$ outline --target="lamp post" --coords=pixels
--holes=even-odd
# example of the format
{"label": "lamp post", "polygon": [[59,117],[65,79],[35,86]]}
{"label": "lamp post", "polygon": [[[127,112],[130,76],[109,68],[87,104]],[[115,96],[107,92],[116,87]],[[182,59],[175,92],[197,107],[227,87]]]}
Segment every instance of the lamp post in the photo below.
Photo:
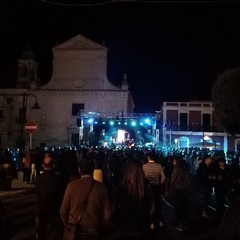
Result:
{"label": "lamp post", "polygon": [[42,109],[39,106],[37,96],[34,94],[29,94],[24,92],[25,93],[21,94],[18,95],[23,97],[22,106],[22,108],[20,110],[20,125],[21,123],[20,136],[18,145],[20,149],[20,150],[24,150],[25,146],[25,143],[23,135],[24,129],[24,124],[26,123],[26,119],[27,109],[28,98],[32,96],[33,97],[35,98],[35,102],[33,106],[32,105],[32,109]]}
{"label": "lamp post", "polygon": [[175,148],[178,148],[178,139],[176,139],[178,138],[174,139],[175,144]]}
{"label": "lamp post", "polygon": [[[33,97],[35,98],[35,102],[33,106],[32,105],[32,109],[41,109],[39,106],[37,97],[35,94],[29,93],[23,92],[25,93],[7,93],[3,92],[5,93],[0,93],[0,97],[1,96],[8,98],[6,99],[9,106],[13,102],[13,98],[11,97],[22,97],[22,105],[20,109],[19,110],[19,124],[21,124],[19,142],[18,140],[17,146],[21,151],[25,147],[24,142],[23,134],[24,130],[24,124],[26,123],[27,105],[28,99],[29,97]],[[9,128],[10,130],[10,127]]]}

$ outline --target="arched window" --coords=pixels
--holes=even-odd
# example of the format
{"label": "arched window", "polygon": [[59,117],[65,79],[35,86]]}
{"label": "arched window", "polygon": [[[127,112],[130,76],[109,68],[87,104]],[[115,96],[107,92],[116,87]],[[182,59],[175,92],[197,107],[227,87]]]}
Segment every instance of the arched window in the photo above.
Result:
{"label": "arched window", "polygon": [[27,77],[28,75],[28,68],[25,64],[22,68],[22,77]]}
{"label": "arched window", "polygon": [[178,147],[181,148],[185,148],[189,147],[189,138],[187,137],[179,137],[178,140]]}

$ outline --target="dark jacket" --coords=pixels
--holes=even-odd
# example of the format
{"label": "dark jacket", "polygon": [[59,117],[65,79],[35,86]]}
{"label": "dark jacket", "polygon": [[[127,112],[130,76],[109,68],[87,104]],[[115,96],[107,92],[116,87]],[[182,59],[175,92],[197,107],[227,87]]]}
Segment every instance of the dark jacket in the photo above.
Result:
{"label": "dark jacket", "polygon": [[146,179],[145,186],[145,193],[144,197],[140,200],[141,199],[135,199],[129,195],[127,190],[121,185],[118,190],[115,194],[116,208],[112,218],[115,223],[121,228],[123,234],[127,235],[141,235],[143,236],[148,233],[150,224],[150,216],[154,209],[154,203],[153,196],[150,185]]}
{"label": "dark jacket", "polygon": [[224,215],[218,231],[216,236],[216,240],[238,240],[240,236],[240,198],[237,198],[231,202]]}
{"label": "dark jacket", "polygon": [[37,200],[37,212],[38,216],[43,216],[47,217],[48,216],[50,217],[59,216],[59,211],[63,196],[64,190],[64,185],[60,178],[59,177],[55,175],[53,171],[46,171],[42,174],[37,176],[35,184],[36,188]]}
{"label": "dark jacket", "polygon": [[199,166],[198,170],[197,171],[197,177],[199,185],[203,187],[207,187],[207,188],[211,186],[213,183],[211,179],[208,177],[213,175],[213,170],[212,166],[209,166],[209,167],[204,163],[202,162]]}

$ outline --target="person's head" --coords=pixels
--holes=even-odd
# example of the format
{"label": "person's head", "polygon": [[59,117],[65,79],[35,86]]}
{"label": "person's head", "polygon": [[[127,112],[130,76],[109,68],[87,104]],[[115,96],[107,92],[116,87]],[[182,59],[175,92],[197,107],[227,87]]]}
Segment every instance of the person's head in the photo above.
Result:
{"label": "person's head", "polygon": [[208,166],[213,163],[213,160],[211,156],[209,155],[205,156],[203,159],[204,163]]}
{"label": "person's head", "polygon": [[156,158],[156,153],[153,151],[148,151],[147,156],[149,161],[150,160],[154,160],[155,162]]}
{"label": "person's head", "polygon": [[94,170],[95,166],[95,163],[92,157],[88,156],[83,156],[79,161],[79,170],[81,175],[93,175]]}
{"label": "person's head", "polygon": [[187,166],[186,160],[181,157],[177,156],[175,158],[174,156],[173,162],[173,166],[176,167],[184,169],[188,167]]}
{"label": "person's head", "polygon": [[52,157],[48,156],[44,158],[43,163],[44,164],[42,164],[44,169],[47,170],[52,170],[54,165],[54,162]]}
{"label": "person's head", "polygon": [[44,157],[46,158],[47,157],[52,157],[52,156],[51,152],[48,151],[44,153]]}
{"label": "person's head", "polygon": [[177,156],[173,158],[173,163],[172,161],[173,165],[174,166],[179,166],[181,158]]}
{"label": "person's head", "polygon": [[218,164],[220,168],[225,168],[225,166],[226,162],[224,158],[218,158]]}
{"label": "person's head", "polygon": [[140,199],[144,196],[145,185],[144,180],[144,174],[143,170],[142,163],[139,159],[131,158],[128,161],[126,168],[124,172],[123,181],[123,185],[127,190],[129,195],[135,198]]}
{"label": "person's head", "polygon": [[231,163],[231,165],[238,166],[239,166],[239,159],[237,157],[233,157]]}

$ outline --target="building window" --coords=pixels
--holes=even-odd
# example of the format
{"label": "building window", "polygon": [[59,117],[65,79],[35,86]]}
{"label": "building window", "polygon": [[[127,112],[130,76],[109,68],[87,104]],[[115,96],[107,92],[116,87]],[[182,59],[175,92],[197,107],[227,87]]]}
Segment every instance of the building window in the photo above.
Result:
{"label": "building window", "polygon": [[79,145],[79,134],[77,133],[72,133],[71,138],[71,145],[72,145],[76,147]]}
{"label": "building window", "polygon": [[28,69],[26,65],[25,64],[22,68],[22,77],[27,77],[28,75]]}
{"label": "building window", "polygon": [[0,120],[4,119],[4,113],[3,109],[0,109]]}
{"label": "building window", "polygon": [[203,119],[202,117],[203,121],[202,123],[203,129],[203,131],[211,131],[210,127],[211,125],[211,118],[210,114],[203,114]]}
{"label": "building window", "polygon": [[187,103],[180,103],[180,106],[187,106]]}
{"label": "building window", "polygon": [[189,103],[189,106],[196,107],[201,107],[201,103]]}
{"label": "building window", "polygon": [[178,103],[174,103],[170,102],[165,104],[168,106],[178,106]]}
{"label": "building window", "polygon": [[186,113],[180,113],[180,130],[182,131],[186,131],[187,130],[188,122],[188,114]]}
{"label": "building window", "polygon": [[73,103],[72,106],[72,116],[78,116],[81,110],[84,110],[84,104],[80,103]]}

